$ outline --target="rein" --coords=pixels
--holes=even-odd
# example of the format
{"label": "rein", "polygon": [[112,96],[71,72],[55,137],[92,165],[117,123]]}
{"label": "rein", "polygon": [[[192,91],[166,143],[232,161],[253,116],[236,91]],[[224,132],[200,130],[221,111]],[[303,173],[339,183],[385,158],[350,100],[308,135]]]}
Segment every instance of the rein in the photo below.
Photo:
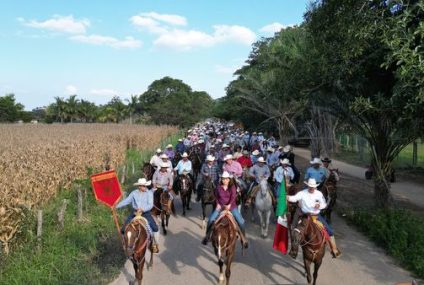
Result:
{"label": "rein", "polygon": [[[302,239],[305,243],[300,242],[299,244],[302,248],[306,246],[306,249],[312,253],[313,256],[312,259],[313,262],[317,254],[325,242],[325,237],[323,232],[319,229],[317,225],[315,225],[313,220],[309,217],[308,219],[308,223],[306,229],[314,227],[316,228],[318,233],[312,236],[309,240],[310,241],[305,241],[305,231],[302,235]],[[316,250],[314,250],[310,247],[313,247],[318,246],[319,244],[319,248]],[[318,243],[315,243],[311,242],[315,239],[318,239]],[[297,231],[300,233],[299,229]],[[319,239],[320,235],[321,239]]]}
{"label": "rein", "polygon": [[[144,225],[142,223],[138,222],[138,224],[140,227],[140,229],[138,231],[132,222],[130,225],[136,232],[137,230],[137,236],[135,240],[138,241],[140,237],[141,233],[141,229],[145,229],[144,230],[146,234],[146,238],[143,243],[137,250],[133,252],[132,256],[129,257],[131,261],[137,265],[138,267],[145,259],[145,253],[143,256],[140,261],[136,260],[135,256],[139,254],[146,248],[148,241],[148,232]],[[128,248],[133,249],[135,246],[136,242],[134,242],[134,245],[130,247],[131,246],[127,246]]]}

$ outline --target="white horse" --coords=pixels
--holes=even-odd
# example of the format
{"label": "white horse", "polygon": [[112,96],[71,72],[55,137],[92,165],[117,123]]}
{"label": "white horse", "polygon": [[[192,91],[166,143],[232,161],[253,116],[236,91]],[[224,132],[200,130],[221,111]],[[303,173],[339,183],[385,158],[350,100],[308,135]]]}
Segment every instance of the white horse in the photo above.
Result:
{"label": "white horse", "polygon": [[270,188],[268,183],[266,179],[262,179],[259,184],[260,190],[256,195],[255,200],[255,208],[257,209],[259,217],[260,217],[261,235],[264,239],[268,236],[268,232],[269,222],[271,214],[273,207],[272,202],[272,198],[270,192]]}

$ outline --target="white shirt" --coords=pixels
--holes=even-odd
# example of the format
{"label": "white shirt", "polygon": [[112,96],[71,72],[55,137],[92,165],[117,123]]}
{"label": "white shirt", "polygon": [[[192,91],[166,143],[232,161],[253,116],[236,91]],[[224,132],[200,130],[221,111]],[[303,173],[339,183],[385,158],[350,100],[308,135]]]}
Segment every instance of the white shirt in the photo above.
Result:
{"label": "white shirt", "polygon": [[156,167],[159,167],[162,162],[162,160],[159,156],[155,154],[152,158],[151,157],[150,164],[151,164]]}
{"label": "white shirt", "polygon": [[[301,209],[303,213],[308,214],[312,214],[316,215],[320,213],[320,210],[326,208],[327,206],[326,202],[323,195],[320,191],[315,189],[313,193],[309,193],[308,189],[304,189],[293,196],[288,196],[288,200],[295,203],[296,202],[300,201],[301,203]],[[320,206],[319,210],[314,208],[318,202]]]}

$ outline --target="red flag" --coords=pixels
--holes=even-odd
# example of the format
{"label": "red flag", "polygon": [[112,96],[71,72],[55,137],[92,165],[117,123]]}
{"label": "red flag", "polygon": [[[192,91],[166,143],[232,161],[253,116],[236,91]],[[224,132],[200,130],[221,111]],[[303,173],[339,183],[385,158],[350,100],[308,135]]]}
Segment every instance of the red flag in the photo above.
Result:
{"label": "red flag", "polygon": [[288,246],[288,235],[287,220],[282,219],[284,218],[279,217],[278,220],[274,238],[273,248],[283,253],[283,254],[287,254]]}
{"label": "red flag", "polygon": [[118,201],[121,196],[121,191],[120,186],[115,172],[116,171],[113,170],[97,174],[91,176],[91,181],[94,192],[96,199],[110,207],[113,208]]}

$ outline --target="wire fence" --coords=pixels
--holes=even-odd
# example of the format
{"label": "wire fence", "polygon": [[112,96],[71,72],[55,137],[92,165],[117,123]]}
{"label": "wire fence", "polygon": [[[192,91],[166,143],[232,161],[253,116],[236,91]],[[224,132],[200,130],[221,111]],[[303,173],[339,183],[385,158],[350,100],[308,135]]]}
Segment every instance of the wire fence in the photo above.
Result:
{"label": "wire fence", "polygon": [[[357,135],[340,134],[336,136],[340,147],[340,152],[338,156],[343,158],[357,163],[366,165],[370,163],[370,149],[369,145],[367,141],[361,137]],[[404,148],[399,154],[394,161],[394,166],[402,168],[415,167],[419,167],[424,168],[424,139],[422,138],[409,145]]]}

